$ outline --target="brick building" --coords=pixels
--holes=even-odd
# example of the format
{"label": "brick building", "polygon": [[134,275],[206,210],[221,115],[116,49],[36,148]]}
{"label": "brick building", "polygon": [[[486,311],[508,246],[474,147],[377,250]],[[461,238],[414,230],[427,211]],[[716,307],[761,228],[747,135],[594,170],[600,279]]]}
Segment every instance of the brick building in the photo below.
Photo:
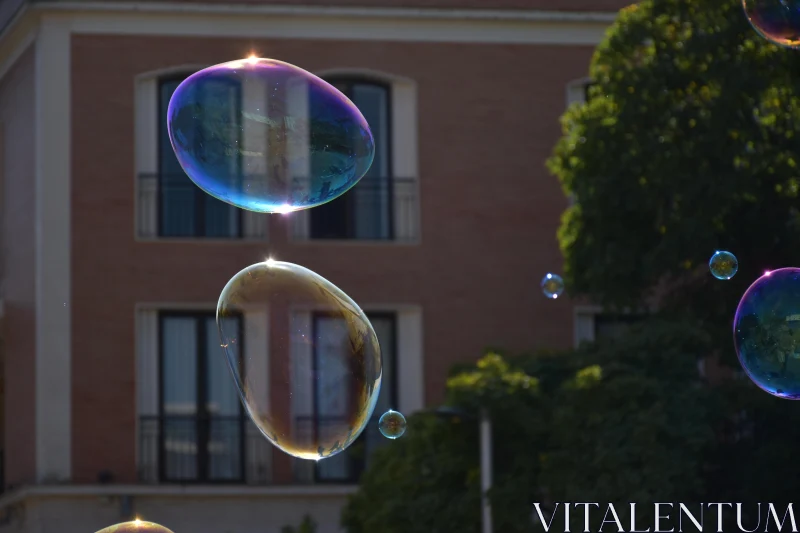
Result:
{"label": "brick building", "polygon": [[[543,298],[537,285],[544,273],[561,267],[555,232],[567,200],[543,164],[560,132],[558,119],[569,101],[582,98],[589,58],[624,0],[270,0],[124,1],[0,0],[0,193],[2,197],[3,410],[1,428],[5,493],[0,498],[0,531],[89,533],[135,514],[182,532],[273,533],[311,513],[323,533],[339,531],[339,507],[357,483],[358,467],[345,462],[333,470],[295,461],[269,446],[244,417],[213,341],[206,340],[219,291],[235,272],[268,256],[307,266],[340,286],[370,314],[396,379],[382,392],[406,414],[440,402],[447,372],[455,362],[475,360],[491,345],[514,351],[566,346],[595,334],[594,309]],[[348,194],[362,201],[337,200],[336,208],[277,216],[247,214],[205,199],[177,168],[165,132],[165,105],[180,79],[203,67],[252,54],[294,63],[340,86],[371,119],[379,150],[372,174]],[[205,391],[205,402],[216,402],[229,430],[199,431],[200,392],[182,389],[180,379],[202,382],[197,369],[225,374],[226,383]],[[263,322],[272,330],[288,327],[288,317],[272,314],[245,319]],[[269,350],[268,338],[249,338],[251,349]],[[182,432],[169,420],[173,415],[185,421]],[[184,410],[168,403],[178,395]],[[169,365],[183,365],[178,378]]]}

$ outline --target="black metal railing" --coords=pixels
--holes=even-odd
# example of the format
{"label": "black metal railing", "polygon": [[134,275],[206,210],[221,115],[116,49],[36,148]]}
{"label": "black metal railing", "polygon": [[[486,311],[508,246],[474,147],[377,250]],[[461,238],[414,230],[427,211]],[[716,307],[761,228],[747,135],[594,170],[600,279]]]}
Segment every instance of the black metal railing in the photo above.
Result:
{"label": "black metal railing", "polygon": [[139,427],[139,453],[138,468],[140,481],[151,483],[233,483],[266,484],[270,481],[271,448],[265,438],[245,416],[177,416],[141,416]]}
{"label": "black metal railing", "polygon": [[[413,178],[381,178],[365,177],[354,187],[334,200],[310,210],[293,213],[293,239],[366,240],[412,241],[418,238],[418,203],[417,180]],[[232,239],[262,237],[266,230],[266,218],[262,214],[245,212],[211,196],[198,187],[184,174],[161,174],[145,173],[138,176],[137,205],[137,233],[140,238],[197,238]],[[296,196],[309,195],[309,179],[295,178],[291,182],[290,193]],[[259,178],[251,176],[246,179],[257,186]]]}
{"label": "black metal railing", "polygon": [[154,174],[139,174],[138,181],[138,205],[137,222],[139,236],[143,238],[240,238],[244,236],[241,210],[236,208],[209,195],[193,183],[184,173]]}
{"label": "black metal railing", "polygon": [[[370,464],[372,453],[380,447],[388,443],[387,439],[381,435],[378,429],[379,414],[372,417],[359,437],[342,452],[318,462],[303,461],[296,464],[295,471],[296,480],[300,482],[313,483],[352,484],[359,482],[363,473]],[[309,442],[314,441],[319,437],[324,436],[326,431],[333,431],[342,432],[344,419],[340,417],[324,416],[315,417],[311,416],[295,417],[295,426],[294,431],[307,436]]]}
{"label": "black metal railing", "polygon": [[417,180],[412,178],[384,178],[364,177],[353,188],[337,198],[310,211],[306,238],[317,240],[371,240],[404,241],[414,240],[417,236]]}

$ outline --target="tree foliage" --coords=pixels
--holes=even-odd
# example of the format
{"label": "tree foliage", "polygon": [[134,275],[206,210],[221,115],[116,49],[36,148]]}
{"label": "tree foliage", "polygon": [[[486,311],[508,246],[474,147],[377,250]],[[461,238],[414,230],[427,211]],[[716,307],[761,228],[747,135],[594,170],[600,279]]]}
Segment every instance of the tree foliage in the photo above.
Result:
{"label": "tree foliage", "polygon": [[350,533],[371,533],[377,531],[388,533],[412,533],[418,531],[428,533],[442,533],[451,531],[478,532],[480,505],[477,432],[473,426],[462,421],[444,421],[431,414],[421,413],[409,417],[407,433],[400,439],[388,443],[372,455],[371,464],[363,477],[359,490],[350,500],[343,512],[342,523]]}
{"label": "tree foliage", "polygon": [[[800,435],[800,412],[794,404],[767,395],[743,378],[708,387],[698,370],[698,362],[718,353],[732,354],[730,322],[740,295],[763,270],[792,265],[800,259],[800,212],[797,207],[800,184],[800,55],[765,42],[748,25],[738,0],[645,0],[622,12],[592,59],[590,101],[571,107],[563,118],[564,132],[548,165],[576,201],[564,215],[559,236],[566,263],[566,282],[571,292],[610,306],[637,307],[660,297],[661,311],[616,340],[606,340],[561,354],[513,357],[490,354],[473,367],[461,368],[448,382],[448,402],[474,414],[486,409],[493,421],[494,483],[491,493],[495,530],[514,533],[534,530],[532,502],[621,502],[642,502],[652,512],[652,501],[787,502],[798,489],[800,466],[793,458]],[[474,420],[446,421],[428,414],[411,417],[407,435],[380,451],[345,511],[344,523],[351,533],[479,531],[478,432]],[[729,282],[716,281],[707,272],[707,260],[717,248],[731,250],[740,260],[740,272]]]}
{"label": "tree foliage", "polygon": [[[720,421],[708,388],[698,386],[696,354],[708,349],[709,336],[688,326],[652,323],[618,342],[585,346],[573,353],[554,356],[506,358],[490,353],[473,367],[452,377],[448,383],[448,402],[474,414],[486,408],[492,421],[494,477],[491,495],[495,529],[513,532],[531,531],[532,502],[547,498],[558,501],[650,501],[651,496],[690,499],[701,495],[704,487],[701,464],[714,442],[714,427]],[[425,413],[411,418],[407,435],[378,453],[359,490],[346,509],[344,523],[352,533],[379,529],[384,532],[479,531],[478,434],[474,419],[450,423]]]}
{"label": "tree foliage", "polygon": [[[729,314],[745,288],[764,270],[793,265],[800,257],[800,214],[797,210],[800,155],[800,55],[770,44],[753,31],[742,12],[741,0],[646,0],[622,11],[593,57],[590,72],[593,82],[588,103],[573,106],[563,117],[564,133],[548,165],[577,202],[564,214],[559,236],[564,257],[567,286],[573,293],[587,295],[599,303],[627,306],[640,304],[659,284],[679,278],[690,286],[668,293],[685,310],[687,306],[700,317],[718,318],[720,309]],[[714,283],[707,274],[707,261],[716,249],[729,249],[740,258],[740,273],[728,284]]]}

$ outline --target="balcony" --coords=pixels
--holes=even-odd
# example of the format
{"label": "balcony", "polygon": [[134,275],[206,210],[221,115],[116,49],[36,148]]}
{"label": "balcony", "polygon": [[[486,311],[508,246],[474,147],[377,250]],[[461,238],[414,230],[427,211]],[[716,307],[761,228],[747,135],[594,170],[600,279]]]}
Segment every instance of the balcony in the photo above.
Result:
{"label": "balcony", "polygon": [[139,426],[138,472],[139,481],[146,483],[208,483],[212,484],[229,483],[264,485],[271,481],[271,466],[272,446],[247,418],[235,416],[198,417],[194,416],[142,416]]}
{"label": "balcony", "polygon": [[238,209],[211,196],[198,187],[183,173],[174,174],[139,174],[137,186],[137,237],[144,240],[165,239],[261,239],[266,238],[267,224],[266,215]]}
{"label": "balcony", "polygon": [[[241,417],[145,416],[140,418],[138,472],[139,482],[155,484],[232,484],[267,485],[272,482],[272,445],[248,419]],[[294,459],[293,469],[295,482],[301,484],[356,484],[369,463],[370,456],[374,450],[388,442],[379,432],[376,415],[369,423],[360,437],[345,451],[333,457],[317,462]],[[300,416],[295,418],[295,430],[308,435],[309,440],[335,425],[340,426],[340,420],[335,417]]]}
{"label": "balcony", "polygon": [[[295,241],[357,241],[413,243],[419,240],[418,180],[414,178],[383,178],[365,177],[348,192],[332,201],[312,209],[299,211],[290,214],[291,239]],[[142,240],[171,239],[265,239],[267,232],[267,215],[238,209],[212,197],[199,188],[183,174],[142,174],[138,176],[137,193],[137,237]],[[307,179],[294,179],[292,188],[298,195],[308,188]]]}
{"label": "balcony", "polygon": [[[357,484],[365,469],[369,466],[371,454],[378,448],[389,443],[380,433],[378,427],[379,414],[371,419],[358,439],[343,452],[330,458],[317,462],[302,460],[295,460],[294,470],[295,482],[302,483]],[[295,430],[308,435],[309,439],[314,435],[321,435],[334,427],[341,428],[341,419],[332,416],[320,417],[301,416],[295,418]]]}
{"label": "balcony", "polygon": [[363,241],[405,243],[415,243],[419,237],[418,182],[416,178],[383,178],[365,177],[354,187],[343,195],[327,203],[309,210],[291,213],[291,238],[296,241]]}

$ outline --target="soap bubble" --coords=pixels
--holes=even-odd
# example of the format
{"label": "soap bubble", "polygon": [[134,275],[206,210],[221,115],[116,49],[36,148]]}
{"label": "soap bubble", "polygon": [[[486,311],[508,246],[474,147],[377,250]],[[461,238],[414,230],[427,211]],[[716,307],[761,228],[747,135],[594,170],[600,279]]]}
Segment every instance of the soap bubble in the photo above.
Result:
{"label": "soap bubble", "polygon": [[756,385],[773,395],[788,399],[800,399],[800,268],[784,268],[766,273],[754,282],[743,295],[737,309],[734,321],[734,332],[735,348],[744,371]]}
{"label": "soap bubble", "polygon": [[549,273],[546,274],[541,283],[541,287],[544,294],[547,298],[556,299],[564,292],[564,282],[560,275]]}
{"label": "soap bubble", "polygon": [[713,276],[721,280],[729,280],[738,272],[738,260],[732,253],[725,251],[716,251],[709,260],[709,269]]}
{"label": "soap bubble", "polygon": [[284,213],[321,205],[338,197],[355,185],[372,164],[375,148],[373,137],[365,118],[350,100],[327,82],[295,66],[277,60],[252,58],[213,66],[197,72],[180,84],[171,97],[167,118],[170,141],[180,165],[194,183],[210,195],[240,208],[263,213]]}
{"label": "soap bubble", "polygon": [[389,410],[382,415],[379,421],[379,430],[384,437],[391,439],[396,439],[401,437],[405,433],[407,426],[406,420],[403,414],[397,411]]}
{"label": "soap bubble", "polygon": [[753,28],[764,38],[778,45],[788,47],[797,47],[800,43],[800,0],[743,0],[743,4],[746,15]]}
{"label": "soap bubble", "polygon": [[132,521],[121,523],[107,527],[97,532],[98,533],[172,533],[172,531],[156,523],[144,521],[137,519]]}
{"label": "soap bubble", "polygon": [[[292,263],[269,260],[246,268],[231,278],[221,293],[217,308],[217,321],[221,342],[244,406],[253,422],[276,447],[297,458],[318,460],[341,453],[359,436],[372,416],[379,395],[382,375],[381,353],[376,333],[367,317],[357,304],[335,285],[310,270]],[[231,318],[239,316],[244,317],[240,322]],[[244,322],[244,334],[238,325]]]}

